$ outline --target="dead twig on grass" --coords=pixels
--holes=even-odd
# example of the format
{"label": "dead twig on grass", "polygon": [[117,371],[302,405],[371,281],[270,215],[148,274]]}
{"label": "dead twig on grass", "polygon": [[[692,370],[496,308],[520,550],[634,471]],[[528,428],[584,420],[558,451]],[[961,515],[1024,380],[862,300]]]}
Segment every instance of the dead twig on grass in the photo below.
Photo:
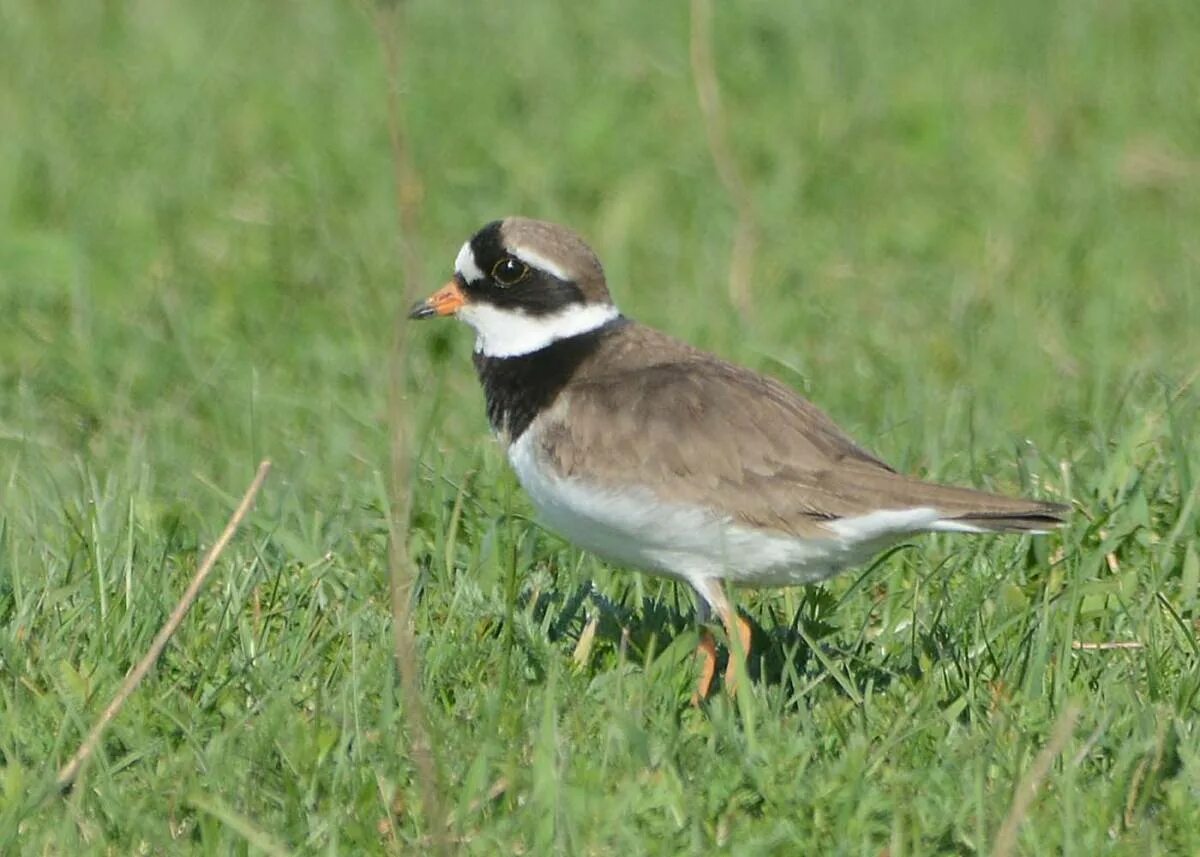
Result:
{"label": "dead twig on grass", "polygon": [[123,683],[70,760],[60,770],[57,780],[58,788],[65,791],[73,785],[83,766],[94,752],[105,730],[116,717],[125,703],[161,655],[171,637],[175,634],[197,597],[207,577],[250,509],[269,472],[271,464],[267,459],[260,463],[256,474],[221,534],[206,554],[183,595],[142,658],[128,673]]}

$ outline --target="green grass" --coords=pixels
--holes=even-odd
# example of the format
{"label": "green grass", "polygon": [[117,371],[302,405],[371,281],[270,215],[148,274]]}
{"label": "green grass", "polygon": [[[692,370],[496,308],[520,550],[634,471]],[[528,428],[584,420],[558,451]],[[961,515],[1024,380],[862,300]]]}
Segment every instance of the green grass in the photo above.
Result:
{"label": "green grass", "polygon": [[[474,854],[989,854],[1016,790],[1064,710],[1080,705],[1079,725],[1046,776],[1019,832],[1020,854],[1200,854],[1200,443],[1196,431],[1200,335],[1200,7],[1190,0],[981,4],[719,3],[716,53],[730,135],[762,223],[753,315],[741,319],[724,294],[733,213],[711,166],[688,67],[686,4],[413,3],[409,8],[402,105],[424,187],[420,241],[430,290],[442,281],[462,240],[486,219],[517,212],[571,223],[596,245],[627,313],[794,384],[896,466],[943,480],[1072,500],[1078,511],[1064,533],[1043,540],[927,538],[819,588],[740,593],[768,654],[763,679],[738,697],[691,710],[693,602],[675,585],[605,565],[532,525],[529,506],[487,433],[466,330],[452,324],[415,328],[408,403],[419,443],[411,551],[420,575],[416,616],[428,710],[455,841]],[[401,294],[383,68],[369,20],[354,3],[0,3],[0,851],[7,853],[352,853],[420,850],[428,841],[393,662],[386,572],[387,353]],[[43,800],[46,788],[161,624],[263,456],[277,464],[257,509],[159,664],[113,725],[77,790]],[[585,622],[597,618],[595,643],[581,664],[573,656]],[[1077,651],[1073,642],[1137,641],[1138,649]]]}

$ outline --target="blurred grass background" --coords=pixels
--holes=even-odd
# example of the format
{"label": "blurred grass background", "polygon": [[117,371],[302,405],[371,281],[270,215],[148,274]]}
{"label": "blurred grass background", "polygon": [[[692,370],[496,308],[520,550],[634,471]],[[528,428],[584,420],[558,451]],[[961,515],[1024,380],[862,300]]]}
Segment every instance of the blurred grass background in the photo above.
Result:
{"label": "blurred grass background", "polygon": [[[896,466],[942,479],[1074,500],[1080,511],[1068,533],[1041,542],[929,540],[819,589],[743,595],[769,640],[776,673],[736,705],[689,711],[691,600],[669,584],[602,565],[528,523],[528,507],[488,437],[465,329],[449,324],[415,330],[409,403],[420,447],[413,534],[427,690],[455,843],[478,853],[989,853],[1019,780],[1068,700],[1082,704],[1081,722],[1021,828],[1024,853],[1199,853],[1197,443],[1195,378],[1200,362],[1200,7],[1186,0],[984,4],[755,1],[717,7],[715,54],[728,130],[761,227],[752,312],[737,314],[724,293],[734,214],[715,177],[690,74],[684,4],[414,3],[407,5],[401,104],[423,185],[421,245],[436,288],[462,241],[484,221],[513,212],[570,223],[594,244],[625,312],[795,385]],[[366,8],[349,3],[0,2],[0,837],[16,853],[409,851],[426,846],[390,658],[386,577],[386,358],[401,294],[383,64]],[[33,800],[149,641],[262,456],[277,466],[253,520],[158,668],[116,723],[83,786],[62,802]],[[1136,641],[1138,649],[1078,651],[1073,642]],[[589,616],[599,623],[593,648],[577,645]]]}

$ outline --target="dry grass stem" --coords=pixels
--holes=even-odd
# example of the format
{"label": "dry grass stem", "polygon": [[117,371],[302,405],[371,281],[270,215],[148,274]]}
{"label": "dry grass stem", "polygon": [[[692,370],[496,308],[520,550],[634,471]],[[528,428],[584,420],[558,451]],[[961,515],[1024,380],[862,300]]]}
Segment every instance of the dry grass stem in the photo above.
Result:
{"label": "dry grass stem", "polygon": [[[466,808],[464,818],[475,814],[486,805],[493,803],[505,794],[511,786],[510,780],[506,776],[501,776],[490,786],[485,796],[473,799]],[[448,815],[447,826],[452,827],[460,821],[453,812]]]}
{"label": "dry grass stem", "polygon": [[125,703],[159,658],[169,640],[176,632],[195,601],[207,577],[250,509],[266,478],[271,466],[267,459],[260,463],[256,474],[221,534],[205,555],[185,592],[141,659],[129,672],[121,686],[72,757],[58,774],[57,783],[61,790],[69,789],[77,778],[83,766],[93,754],[105,730],[119,713]]}
{"label": "dry grass stem", "polygon": [[196,809],[218,820],[225,826],[239,834],[251,849],[273,857],[288,857],[292,852],[268,833],[257,826],[247,817],[237,812],[217,798],[199,794],[189,796],[187,802]]}
{"label": "dry grass stem", "polygon": [[[394,326],[389,373],[390,478],[389,483],[389,571],[394,640],[394,654],[404,699],[403,710],[410,737],[409,754],[416,770],[416,782],[435,852],[447,853],[450,845],[444,834],[446,814],[441,799],[440,777],[421,687],[421,663],[412,623],[412,607],[415,576],[408,553],[408,528],[411,505],[411,427],[405,399],[408,357],[407,320],[398,317]],[[399,226],[402,285],[402,310],[407,310],[417,287],[425,281],[417,238],[422,187],[411,157],[400,100],[401,78],[401,42],[403,30],[403,2],[377,6],[373,19],[387,73],[387,115]]]}
{"label": "dry grass stem", "polygon": [[1143,643],[1136,641],[1118,641],[1096,642],[1072,641],[1072,650],[1089,651],[1130,650],[1136,650],[1144,647]]}
{"label": "dry grass stem", "polygon": [[752,281],[758,238],[752,200],[731,149],[720,101],[719,87],[712,48],[712,0],[691,0],[689,52],[697,98],[703,117],[708,147],[720,180],[735,208],[737,218],[731,252],[728,289],[731,301],[743,313],[749,312],[753,307]]}
{"label": "dry grass stem", "polygon": [[573,652],[572,658],[575,664],[580,667],[586,667],[590,660],[599,621],[599,614],[592,616],[585,625]]}
{"label": "dry grass stem", "polygon": [[1047,742],[1038,754],[1018,786],[1008,813],[998,832],[992,852],[993,857],[1006,857],[1014,852],[1019,829],[1029,810],[1040,786],[1047,776],[1054,761],[1061,753],[1072,736],[1080,710],[1078,705],[1070,704],[1063,711],[1056,722]]}

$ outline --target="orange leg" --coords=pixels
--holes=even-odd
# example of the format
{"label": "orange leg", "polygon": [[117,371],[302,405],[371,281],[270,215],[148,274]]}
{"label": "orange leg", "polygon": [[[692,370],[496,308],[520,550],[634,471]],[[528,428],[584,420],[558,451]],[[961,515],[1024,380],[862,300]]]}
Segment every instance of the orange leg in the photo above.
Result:
{"label": "orange leg", "polygon": [[751,653],[752,634],[750,625],[746,619],[730,611],[728,615],[723,616],[723,620],[729,640],[730,654],[727,664],[724,678],[726,687],[731,695],[736,692],[739,678],[739,674],[746,671],[746,665]]}
{"label": "orange leg", "polygon": [[717,653],[715,641],[710,631],[706,627],[700,631],[700,638],[696,652],[697,660],[700,664],[697,688],[692,697],[692,706],[697,706],[709,697],[712,687],[712,683],[716,673]]}
{"label": "orange leg", "polygon": [[[752,638],[750,624],[735,612],[727,598],[720,580],[708,579],[695,586],[702,600],[700,613],[702,617],[706,615],[710,604],[719,615],[727,634],[730,652],[724,677],[726,686],[731,694],[735,692],[740,674],[745,671],[746,661],[750,654]],[[711,633],[702,628],[700,642],[697,649],[697,657],[701,662],[700,674],[696,693],[693,697],[694,704],[707,698],[711,691],[716,667],[716,646]]]}

